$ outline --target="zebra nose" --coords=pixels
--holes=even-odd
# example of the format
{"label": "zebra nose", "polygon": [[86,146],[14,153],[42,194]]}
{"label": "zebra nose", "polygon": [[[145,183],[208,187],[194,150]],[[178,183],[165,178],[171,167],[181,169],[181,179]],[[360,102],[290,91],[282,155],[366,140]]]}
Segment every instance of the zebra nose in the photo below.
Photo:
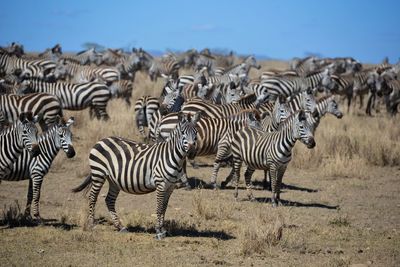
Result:
{"label": "zebra nose", "polygon": [[309,138],[308,141],[307,148],[311,149],[315,147],[316,146],[316,142],[315,142],[314,138]]}
{"label": "zebra nose", "polygon": [[33,144],[32,147],[31,151],[31,155],[34,157],[38,157],[36,156],[40,155],[41,152],[39,146],[37,144]]}
{"label": "zebra nose", "polygon": [[72,145],[68,145],[68,150],[66,154],[68,158],[70,158],[74,157],[76,153],[73,146]]}
{"label": "zebra nose", "polygon": [[343,113],[341,112],[339,112],[337,116],[337,118],[341,119],[343,117]]}

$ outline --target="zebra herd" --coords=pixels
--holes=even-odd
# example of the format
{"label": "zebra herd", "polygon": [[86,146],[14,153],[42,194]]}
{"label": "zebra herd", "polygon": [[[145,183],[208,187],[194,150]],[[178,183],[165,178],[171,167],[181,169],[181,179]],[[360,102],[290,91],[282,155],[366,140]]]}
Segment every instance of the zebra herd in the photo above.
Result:
{"label": "zebra herd", "polygon": [[[311,150],[317,145],[314,135],[322,117],[329,113],[340,119],[343,115],[339,108],[335,95],[345,96],[349,110],[353,98],[360,97],[361,107],[364,95],[368,95],[367,114],[371,115],[373,109],[378,111],[380,102],[384,103],[389,113],[395,116],[400,102],[400,83],[398,79],[400,64],[392,65],[385,61],[377,66],[367,68],[352,58],[294,58],[290,64],[290,69],[285,71],[271,70],[257,71],[262,67],[252,55],[240,60],[231,53],[226,56],[214,54],[207,49],[199,52],[193,49],[180,54],[169,53],[157,59],[141,48],[127,53],[121,50],[111,49],[99,52],[92,48],[74,55],[64,54],[59,44],[41,53],[25,53],[23,46],[15,43],[0,49],[0,180],[18,181],[29,179],[29,185],[25,215],[30,218],[33,201],[33,219],[40,221],[39,204],[41,184],[58,152],[63,149],[68,158],[75,157],[71,128],[75,118],[64,119],[63,110],[81,110],[89,108],[90,117],[108,121],[107,105],[111,98],[122,98],[130,107],[134,83],[138,91],[142,85],[135,83],[136,72],[146,72],[151,82],[161,77],[165,80],[159,96],[143,95],[136,100],[132,120],[145,142],[139,142],[125,138],[113,136],[101,140],[95,143],[89,154],[90,174],[72,192],[89,191],[89,204],[88,225],[93,227],[96,202],[101,189],[107,179],[109,188],[105,201],[115,227],[120,231],[127,231],[117,215],[115,204],[120,191],[135,194],[156,192],[157,204],[156,239],[165,238],[164,218],[169,199],[174,189],[180,186],[190,189],[187,171],[187,160],[196,168],[195,156],[216,155],[210,177],[210,188],[223,189],[233,180],[237,200],[241,166],[245,163],[246,169],[244,177],[248,199],[253,199],[251,178],[255,170],[264,170],[265,188],[271,190],[273,207],[281,204],[280,191],[285,171],[292,157],[292,151],[297,139]],[[220,164],[226,162],[231,168],[230,174],[220,184],[217,180]],[[257,78],[250,78],[251,68],[262,74]],[[36,123],[40,125],[41,133],[37,130]]]}

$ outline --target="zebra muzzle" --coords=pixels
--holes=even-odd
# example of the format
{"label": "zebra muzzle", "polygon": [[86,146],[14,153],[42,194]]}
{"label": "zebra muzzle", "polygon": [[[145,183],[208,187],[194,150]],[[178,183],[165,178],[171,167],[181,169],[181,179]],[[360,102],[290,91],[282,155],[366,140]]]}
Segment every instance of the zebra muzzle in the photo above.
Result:
{"label": "zebra muzzle", "polygon": [[316,146],[316,142],[315,142],[314,138],[309,138],[306,145],[307,147],[307,148],[311,149],[315,147]]}
{"label": "zebra muzzle", "polygon": [[32,156],[35,157],[39,155],[40,155],[41,152],[39,146],[37,144],[33,144],[32,146],[31,153]]}
{"label": "zebra muzzle", "polygon": [[68,158],[70,158],[74,157],[76,153],[73,146],[69,145],[68,146],[68,150],[66,154]]}

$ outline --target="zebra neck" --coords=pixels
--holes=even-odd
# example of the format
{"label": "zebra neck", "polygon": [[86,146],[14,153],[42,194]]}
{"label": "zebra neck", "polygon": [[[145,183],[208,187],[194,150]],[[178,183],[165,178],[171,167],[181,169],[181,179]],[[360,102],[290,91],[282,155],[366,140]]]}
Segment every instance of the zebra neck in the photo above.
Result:
{"label": "zebra neck", "polygon": [[317,103],[317,104],[316,108],[319,114],[319,117],[321,117],[325,115],[327,111],[328,104],[329,103],[325,100],[322,101]]}
{"label": "zebra neck", "polygon": [[181,134],[180,134],[178,129],[175,129],[170,138],[164,143],[166,148],[167,149],[165,150],[170,152],[170,158],[175,160],[171,160],[171,165],[176,166],[181,166],[183,161],[186,157],[187,153],[184,149],[183,145],[180,139],[181,139]]}
{"label": "zebra neck", "polygon": [[44,133],[39,139],[39,145],[40,149],[43,153],[40,155],[42,156],[48,159],[49,159],[53,160],[59,151],[61,147],[60,143],[56,136],[57,134],[56,127],[53,127]]}
{"label": "zebra neck", "polygon": [[7,150],[7,153],[14,156],[18,155],[23,149],[24,148],[22,139],[20,137],[21,135],[18,128],[17,128],[16,124],[14,124],[2,132],[2,135],[0,135],[0,141],[1,149]]}

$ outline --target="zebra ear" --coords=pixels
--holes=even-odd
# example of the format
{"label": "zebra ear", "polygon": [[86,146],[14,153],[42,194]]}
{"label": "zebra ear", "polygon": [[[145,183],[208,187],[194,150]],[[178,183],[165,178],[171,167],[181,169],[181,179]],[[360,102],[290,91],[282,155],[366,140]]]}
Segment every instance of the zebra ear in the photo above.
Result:
{"label": "zebra ear", "polygon": [[24,122],[27,117],[27,113],[23,112],[21,114],[20,112],[19,119],[21,122]]}
{"label": "zebra ear", "polygon": [[201,111],[197,112],[192,118],[192,122],[195,124],[198,122],[201,116]]}
{"label": "zebra ear", "polygon": [[66,126],[69,127],[73,124],[74,124],[75,120],[74,117],[70,117],[66,123]]}
{"label": "zebra ear", "polygon": [[61,120],[62,120],[61,116],[57,115],[55,118],[55,123],[58,125],[60,125]]}
{"label": "zebra ear", "polygon": [[319,114],[318,110],[314,110],[314,113],[313,111],[312,115],[315,119],[319,119]]}
{"label": "zebra ear", "polygon": [[298,117],[299,121],[305,121],[306,119],[306,115],[304,111],[305,110],[300,110],[298,114]]}
{"label": "zebra ear", "polygon": [[307,91],[306,89],[307,94],[312,94],[313,93],[313,89],[312,91],[311,87],[307,87]]}
{"label": "zebra ear", "polygon": [[36,123],[40,120],[41,116],[40,115],[36,115],[32,118],[32,122],[35,123]]}

